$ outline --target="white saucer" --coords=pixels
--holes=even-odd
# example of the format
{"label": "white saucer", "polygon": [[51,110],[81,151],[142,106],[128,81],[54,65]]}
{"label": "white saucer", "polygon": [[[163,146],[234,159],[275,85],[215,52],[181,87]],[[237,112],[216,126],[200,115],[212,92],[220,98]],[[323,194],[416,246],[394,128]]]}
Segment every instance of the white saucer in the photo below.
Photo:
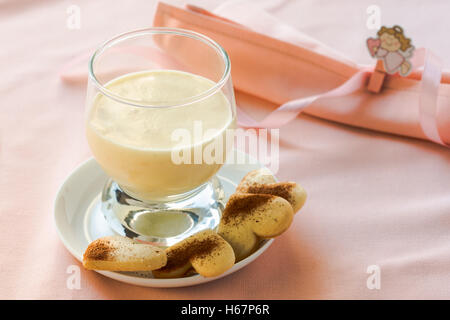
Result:
{"label": "white saucer", "polygon": [[[55,201],[55,220],[57,231],[65,247],[80,261],[85,250],[90,242],[100,237],[115,234],[104,218],[100,210],[99,198],[107,177],[95,160],[91,158],[82,164],[71,173],[59,189]],[[262,242],[257,251],[245,259],[237,263],[225,273],[217,277],[211,278],[195,275],[189,277],[170,279],[153,279],[151,272],[142,272],[138,273],[124,272],[96,271],[105,276],[120,281],[131,284],[150,287],[179,287],[195,285],[212,281],[230,274],[242,268],[254,260],[270,246],[274,239]],[[235,151],[235,160],[237,155],[246,158],[245,164],[224,164],[217,175],[224,188],[227,202],[229,196],[234,192],[237,185],[247,172],[263,167],[253,159],[239,151]]]}

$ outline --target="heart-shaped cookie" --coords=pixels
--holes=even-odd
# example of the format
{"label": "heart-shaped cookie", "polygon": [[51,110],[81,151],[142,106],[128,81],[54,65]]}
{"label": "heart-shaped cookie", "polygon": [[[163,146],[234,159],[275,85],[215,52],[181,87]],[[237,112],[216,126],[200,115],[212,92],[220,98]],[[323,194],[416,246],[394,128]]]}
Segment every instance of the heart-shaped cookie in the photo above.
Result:
{"label": "heart-shaped cookie", "polygon": [[230,198],[223,213],[218,232],[233,248],[237,261],[241,260],[254,252],[258,245],[260,240],[266,238],[272,238],[281,234],[289,227],[293,219],[293,210],[289,202],[280,197],[268,194],[258,194],[234,193]]}
{"label": "heart-shaped cookie", "polygon": [[252,253],[257,247],[261,239],[275,237],[281,234],[288,229],[293,219],[294,213],[302,207],[306,200],[306,193],[302,187],[293,182],[277,182],[272,173],[267,169],[260,169],[249,172],[243,179],[238,186],[235,193],[231,196],[222,215],[221,223],[219,225],[219,233],[233,248],[237,261],[243,259]]}
{"label": "heart-shaped cookie", "polygon": [[235,262],[235,256],[232,247],[220,236],[214,231],[207,229],[191,236],[166,249],[165,252],[167,255],[167,264],[161,268],[152,272],[156,278],[172,278],[183,277],[192,267],[198,273],[205,277],[213,277],[221,274],[233,266]]}
{"label": "heart-shaped cookie", "polygon": [[281,197],[288,201],[292,206],[294,213],[295,213],[302,208],[306,200],[307,196],[306,191],[301,186],[294,182],[276,182],[276,180],[270,171],[264,168],[252,171],[246,175],[237,187],[236,192],[241,193],[268,194]]}

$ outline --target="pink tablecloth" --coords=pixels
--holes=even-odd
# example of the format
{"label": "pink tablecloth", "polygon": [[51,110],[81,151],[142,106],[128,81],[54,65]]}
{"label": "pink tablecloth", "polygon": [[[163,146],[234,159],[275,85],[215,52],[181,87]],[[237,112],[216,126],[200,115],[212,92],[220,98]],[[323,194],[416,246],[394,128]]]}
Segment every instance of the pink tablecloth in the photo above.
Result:
{"label": "pink tablecloth", "polygon": [[[58,187],[73,168],[90,156],[83,129],[85,87],[63,84],[58,77],[59,68],[73,57],[94,47],[104,40],[123,31],[150,26],[156,2],[128,1],[121,3],[106,1],[77,1],[81,19],[80,29],[70,29],[71,3],[58,1],[20,2],[9,0],[0,2],[0,31],[3,46],[0,51],[1,91],[0,136],[0,298],[67,298],[217,299],[386,298],[450,298],[450,151],[434,144],[340,125],[303,115],[281,130],[281,153],[279,178],[299,181],[309,192],[308,202],[289,229],[256,261],[244,269],[224,279],[200,286],[177,289],[154,289],[126,285],[82,269],[80,290],[67,288],[68,269],[72,265],[80,266],[58,239],[53,221],[53,201]],[[374,32],[366,28],[366,10],[372,0],[336,5],[314,1],[274,1],[270,9],[276,16],[337,49],[359,63],[370,62],[362,40]],[[379,1],[382,22],[389,25],[399,24],[405,27],[417,45],[431,48],[450,64],[450,44],[447,40],[449,4],[427,4],[421,1],[404,1],[393,6],[389,1]],[[275,106],[237,92],[238,103],[257,118]],[[367,286],[368,266],[377,265],[381,273],[381,288],[370,290]],[[191,3],[213,9],[220,1],[195,1]],[[167,1],[181,6],[186,1]]]}

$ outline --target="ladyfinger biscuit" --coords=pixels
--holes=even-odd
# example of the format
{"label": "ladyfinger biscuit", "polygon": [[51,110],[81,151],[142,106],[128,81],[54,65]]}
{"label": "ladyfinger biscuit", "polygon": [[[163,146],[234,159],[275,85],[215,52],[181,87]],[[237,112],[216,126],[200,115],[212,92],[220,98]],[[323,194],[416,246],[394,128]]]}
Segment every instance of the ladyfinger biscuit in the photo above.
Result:
{"label": "ladyfinger biscuit", "polygon": [[167,260],[166,254],[163,249],[149,244],[144,244],[126,237],[120,236],[107,236],[96,240],[89,244],[83,255],[83,266],[87,269],[118,271],[149,271],[160,268],[166,264]]}

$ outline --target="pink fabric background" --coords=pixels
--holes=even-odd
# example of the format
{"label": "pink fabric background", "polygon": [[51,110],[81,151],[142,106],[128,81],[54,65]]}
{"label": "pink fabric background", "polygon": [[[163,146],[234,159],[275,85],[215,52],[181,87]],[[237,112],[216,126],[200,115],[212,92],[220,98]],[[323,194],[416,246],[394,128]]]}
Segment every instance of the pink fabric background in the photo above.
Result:
{"label": "pink fabric background", "polygon": [[[301,299],[450,298],[450,151],[432,143],[354,128],[305,116],[300,117],[281,130],[281,153],[279,178],[298,181],[308,190],[309,201],[288,230],[256,261],[244,269],[223,279],[200,286],[177,289],[155,289],[130,286],[81,269],[81,290],[69,290],[66,285],[69,265],[80,265],[63,246],[57,236],[53,221],[53,201],[58,187],[75,167],[90,156],[83,129],[85,87],[62,84],[57,73],[64,63],[118,33],[150,25],[156,2],[130,1],[119,4],[108,1],[76,1],[81,10],[81,30],[70,30],[66,27],[67,9],[72,3],[59,1],[6,1],[0,2],[0,33],[2,37],[0,91],[1,95],[0,132],[0,298],[85,299],[119,298],[125,299]],[[360,1],[335,4],[319,1],[272,1],[271,13],[361,63],[371,63],[363,41],[374,32],[366,28],[366,9],[372,1]],[[450,42],[446,40],[448,3],[426,4],[421,1],[396,2],[395,7],[388,1],[378,1],[383,25],[402,24],[418,45],[431,48],[450,65]],[[274,107],[269,103],[237,92],[238,104],[258,119]],[[381,267],[381,290],[370,290],[366,287],[367,269],[371,264]],[[220,1],[191,1],[212,10]],[[182,6],[186,1],[166,1]]]}

